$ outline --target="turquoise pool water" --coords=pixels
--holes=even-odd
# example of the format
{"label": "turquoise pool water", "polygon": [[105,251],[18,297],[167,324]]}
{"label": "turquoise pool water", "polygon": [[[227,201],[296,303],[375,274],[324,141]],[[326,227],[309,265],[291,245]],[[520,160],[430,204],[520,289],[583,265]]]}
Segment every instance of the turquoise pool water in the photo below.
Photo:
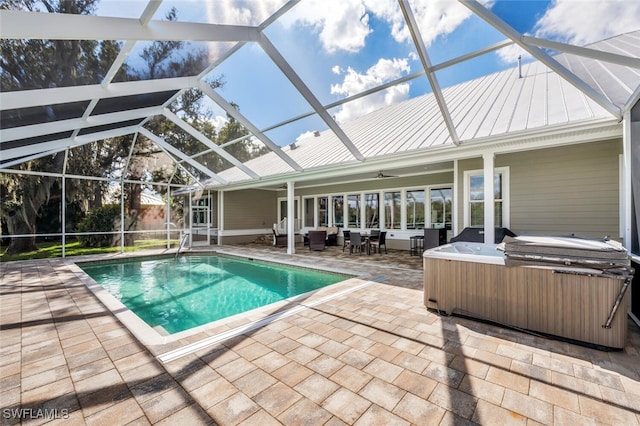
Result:
{"label": "turquoise pool water", "polygon": [[184,256],[177,258],[168,258],[87,265],[79,265],[85,272],[143,320],[152,327],[162,327],[167,333],[172,334],[314,290],[344,280],[347,276],[248,260],[242,260],[220,256]]}

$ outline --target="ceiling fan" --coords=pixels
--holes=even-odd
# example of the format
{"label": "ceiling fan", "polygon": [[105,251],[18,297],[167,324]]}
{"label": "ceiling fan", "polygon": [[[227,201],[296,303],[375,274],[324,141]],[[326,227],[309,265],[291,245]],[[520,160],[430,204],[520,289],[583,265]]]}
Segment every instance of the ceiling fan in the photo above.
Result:
{"label": "ceiling fan", "polygon": [[388,175],[384,174],[382,170],[380,170],[376,176],[377,179],[386,178],[392,178],[397,177],[399,176],[392,175]]}

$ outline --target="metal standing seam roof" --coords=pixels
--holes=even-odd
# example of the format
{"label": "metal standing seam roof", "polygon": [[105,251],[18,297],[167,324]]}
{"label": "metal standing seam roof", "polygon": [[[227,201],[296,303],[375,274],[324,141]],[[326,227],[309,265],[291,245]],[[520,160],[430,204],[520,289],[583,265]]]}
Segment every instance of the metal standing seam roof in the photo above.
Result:
{"label": "metal standing seam roof", "polygon": [[[443,93],[455,125],[462,141],[503,136],[516,132],[539,130],[546,127],[598,119],[612,118],[608,111],[538,61],[522,65],[522,78],[519,78],[518,68],[509,69],[444,89]],[[454,146],[438,111],[433,94],[427,94],[398,104],[382,108],[343,125],[345,132],[367,159],[410,151],[427,150],[434,147]],[[331,131],[324,131],[317,137],[309,137],[296,142],[296,149],[284,148],[285,152],[306,170],[316,167],[329,166],[351,161],[350,155]],[[244,163],[262,177],[273,176],[283,172],[282,168],[274,168],[275,155],[271,153]],[[219,174],[229,182],[245,181],[246,177],[241,175],[233,168]],[[625,74],[627,83],[640,83],[640,75],[633,72]],[[620,79],[620,85],[614,89],[619,90],[624,81]],[[632,94],[627,90],[627,97]]]}
{"label": "metal standing seam roof", "polygon": [[[363,164],[370,160],[396,156],[403,153],[422,152],[477,140],[486,141],[506,135],[601,119],[620,120],[640,98],[640,31],[629,32],[582,48],[522,35],[474,0],[459,0],[474,14],[506,36],[507,40],[432,66],[408,1],[400,0],[400,6],[423,64],[422,77],[427,76],[433,92],[374,112],[346,123],[336,123],[328,110],[351,100],[347,99],[323,107],[309,88],[262,31],[288,12],[298,1],[286,1],[261,23],[251,22],[244,26],[152,20],[161,2],[151,0],[139,19],[0,10],[0,38],[123,40],[125,45],[101,84],[70,87],[46,88],[0,93],[0,127],[1,170],[26,160],[106,138],[135,133],[142,134],[159,146],[174,160],[211,177],[204,185],[219,187],[281,175],[284,179],[292,174],[321,169],[339,170],[341,164]],[[202,79],[246,43],[257,43],[313,109],[311,113],[321,118],[330,129],[283,148],[279,147],[217,92],[205,84]],[[118,82],[112,80],[136,42],[147,40],[195,40],[221,43],[229,48],[197,75],[153,80]],[[219,147],[213,147],[166,108],[183,91],[196,87],[241,123],[272,152],[242,164]],[[523,65],[520,79],[517,67],[445,88],[441,88],[434,76],[437,71],[508,45],[517,44],[535,57],[536,62]],[[235,166],[220,172],[210,170],[195,157],[198,153],[183,153],[144,127],[147,119],[159,115],[174,122],[201,142],[203,151],[212,149]],[[366,92],[371,93],[421,76],[418,72]],[[551,56],[544,49],[563,53]]]}

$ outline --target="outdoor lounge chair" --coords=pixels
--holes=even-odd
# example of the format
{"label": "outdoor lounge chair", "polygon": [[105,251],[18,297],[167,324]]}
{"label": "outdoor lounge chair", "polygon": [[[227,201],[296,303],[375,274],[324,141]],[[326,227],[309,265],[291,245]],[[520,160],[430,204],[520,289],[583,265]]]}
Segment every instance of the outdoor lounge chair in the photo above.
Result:
{"label": "outdoor lounge chair", "polygon": [[372,250],[377,250],[380,255],[381,255],[381,250],[383,245],[384,246],[385,252],[386,255],[387,253],[386,240],[386,231],[381,231],[379,234],[378,238],[374,240],[370,240],[369,244]]}
{"label": "outdoor lounge chair", "polygon": [[288,243],[288,235],[286,234],[280,234],[274,227],[272,230],[274,235],[273,244],[274,246],[279,247],[287,247]]}
{"label": "outdoor lounge chair", "polygon": [[326,231],[309,231],[308,235],[309,243],[309,250],[324,250],[326,246]]}

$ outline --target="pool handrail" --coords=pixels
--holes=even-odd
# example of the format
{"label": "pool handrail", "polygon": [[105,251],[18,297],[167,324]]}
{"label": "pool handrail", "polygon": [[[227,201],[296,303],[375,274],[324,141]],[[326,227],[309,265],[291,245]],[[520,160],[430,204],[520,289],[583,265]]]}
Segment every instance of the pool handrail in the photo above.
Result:
{"label": "pool handrail", "polygon": [[176,253],[175,258],[177,258],[187,239],[189,235],[188,231],[187,233],[186,231],[182,236],[180,244]]}

